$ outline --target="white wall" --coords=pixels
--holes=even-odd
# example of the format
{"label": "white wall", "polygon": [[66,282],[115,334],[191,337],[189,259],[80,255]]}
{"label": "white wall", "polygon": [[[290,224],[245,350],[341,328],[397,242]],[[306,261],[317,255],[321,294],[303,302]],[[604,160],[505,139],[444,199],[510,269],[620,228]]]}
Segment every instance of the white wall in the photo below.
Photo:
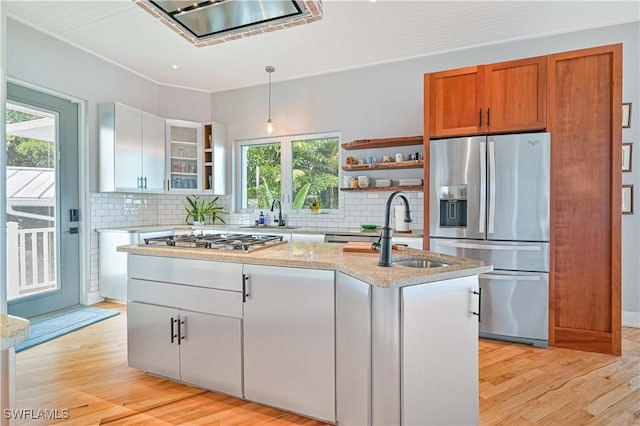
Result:
{"label": "white wall", "polygon": [[97,154],[97,103],[112,101],[116,101],[165,117],[206,121],[210,121],[210,94],[198,91],[162,86],[75,47],[65,43],[9,18],[7,22],[7,77],[22,82],[31,84],[75,98],[87,101],[88,106],[90,191],[97,190],[98,163]]}
{"label": "white wall", "polygon": [[[276,132],[280,134],[341,130],[344,142],[355,139],[416,135],[423,133],[423,73],[542,55],[608,44],[623,43],[624,74],[623,95],[624,102],[633,102],[631,128],[623,130],[623,142],[634,142],[633,157],[634,171],[623,174],[623,184],[635,184],[636,214],[623,216],[623,307],[625,323],[640,326],[640,206],[640,114],[640,91],[638,86],[640,38],[640,24],[633,23],[616,26],[471,49],[290,81],[278,82],[278,64],[274,63],[276,70],[272,77],[272,118],[276,124]],[[260,86],[212,94],[212,118],[226,125],[229,141],[265,137],[264,125],[267,115],[267,84]]]}

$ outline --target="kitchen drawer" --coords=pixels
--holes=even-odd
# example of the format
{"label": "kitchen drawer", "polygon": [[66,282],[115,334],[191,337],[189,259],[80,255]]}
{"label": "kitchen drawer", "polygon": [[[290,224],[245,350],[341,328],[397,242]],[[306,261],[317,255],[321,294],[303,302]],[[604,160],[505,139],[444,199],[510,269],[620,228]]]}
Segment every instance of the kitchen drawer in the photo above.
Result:
{"label": "kitchen drawer", "polygon": [[187,285],[174,284],[162,282],[150,281],[128,278],[128,301],[134,301],[157,305],[172,307],[199,312],[241,318],[243,314],[242,292],[212,289]]}
{"label": "kitchen drawer", "polygon": [[128,277],[138,279],[196,286],[242,292],[242,263],[217,262],[206,260],[185,259],[135,255],[129,254],[128,261]]}

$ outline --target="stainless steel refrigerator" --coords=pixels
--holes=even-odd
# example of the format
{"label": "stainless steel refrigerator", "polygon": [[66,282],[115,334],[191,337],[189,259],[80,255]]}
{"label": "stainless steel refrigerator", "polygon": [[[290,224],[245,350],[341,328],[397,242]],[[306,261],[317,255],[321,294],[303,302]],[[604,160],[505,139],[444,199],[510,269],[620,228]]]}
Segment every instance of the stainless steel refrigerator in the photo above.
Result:
{"label": "stainless steel refrigerator", "polygon": [[546,347],[548,339],[548,312],[550,193],[550,133],[530,133],[508,135],[480,136],[430,141],[430,185],[429,189],[430,247],[432,251],[485,261],[494,265],[494,272],[480,275],[481,301],[479,336],[531,344]]}

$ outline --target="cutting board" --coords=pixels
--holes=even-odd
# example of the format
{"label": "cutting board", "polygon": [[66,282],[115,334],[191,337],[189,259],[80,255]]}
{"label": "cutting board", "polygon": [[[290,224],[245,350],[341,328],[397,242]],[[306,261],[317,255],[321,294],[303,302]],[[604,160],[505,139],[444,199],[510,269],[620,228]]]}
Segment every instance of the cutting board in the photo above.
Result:
{"label": "cutting board", "polygon": [[[348,242],[344,244],[343,249],[344,252],[353,252],[372,253],[376,252],[371,248],[371,242]],[[407,245],[400,244],[393,244],[392,247],[393,250],[404,251]]]}

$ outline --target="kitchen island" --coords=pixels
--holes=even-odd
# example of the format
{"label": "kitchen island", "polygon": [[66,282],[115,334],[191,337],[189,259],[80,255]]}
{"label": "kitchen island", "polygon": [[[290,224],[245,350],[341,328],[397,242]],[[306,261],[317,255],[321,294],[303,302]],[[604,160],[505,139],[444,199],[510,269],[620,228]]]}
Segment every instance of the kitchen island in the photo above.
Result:
{"label": "kitchen island", "polygon": [[247,253],[181,247],[125,246],[117,249],[128,253],[128,322],[129,364],[144,371],[338,424],[478,424],[478,368],[477,364],[478,274],[492,270],[486,263],[412,249],[394,253],[393,260],[421,258],[446,264],[440,267],[414,268],[403,266],[379,267],[377,253],[344,253],[340,244],[290,242]]}

